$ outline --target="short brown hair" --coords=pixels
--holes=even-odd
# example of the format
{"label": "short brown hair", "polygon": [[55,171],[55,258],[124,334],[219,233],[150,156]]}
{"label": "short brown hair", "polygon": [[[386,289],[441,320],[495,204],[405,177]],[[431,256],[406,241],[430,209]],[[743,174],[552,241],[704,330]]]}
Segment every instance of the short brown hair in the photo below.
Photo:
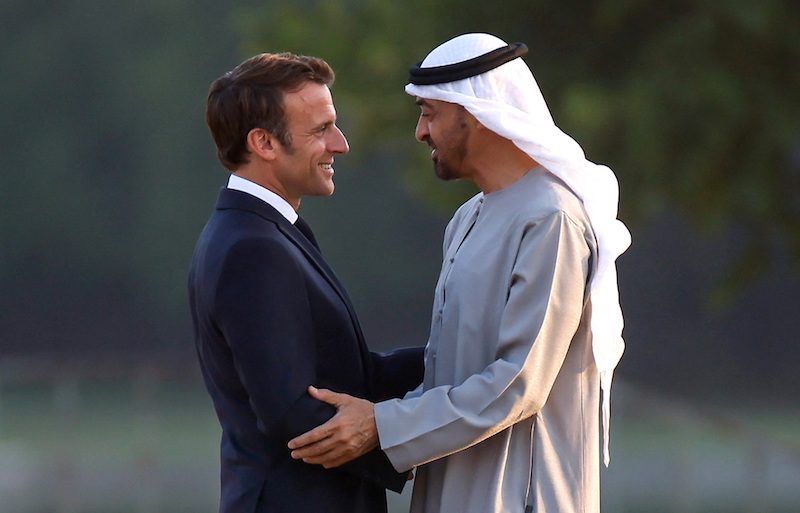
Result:
{"label": "short brown hair", "polygon": [[254,128],[262,128],[272,134],[285,146],[291,146],[291,138],[287,130],[283,98],[285,93],[295,91],[308,81],[331,86],[335,76],[330,66],[321,58],[284,53],[275,54],[263,53],[248,59],[213,82],[209,89],[205,113],[206,121],[216,145],[218,158],[227,169],[234,170],[248,161],[246,141],[247,134]]}

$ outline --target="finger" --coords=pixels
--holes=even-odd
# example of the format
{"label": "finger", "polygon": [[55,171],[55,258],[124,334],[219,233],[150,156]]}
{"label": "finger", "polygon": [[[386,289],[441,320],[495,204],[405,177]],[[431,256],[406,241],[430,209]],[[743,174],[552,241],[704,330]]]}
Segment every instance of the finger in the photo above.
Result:
{"label": "finger", "polygon": [[336,449],[327,454],[323,457],[317,459],[321,462],[319,464],[326,468],[335,468],[355,459],[363,455],[364,451],[359,450],[355,451],[347,449],[348,450],[342,449],[343,450]]}
{"label": "finger", "polygon": [[302,459],[318,457],[336,448],[338,444],[331,439],[333,438],[327,438],[319,442],[311,444],[305,446],[291,451],[291,457],[294,459]]}
{"label": "finger", "polygon": [[324,455],[314,459],[315,464],[320,465],[327,469],[335,468],[353,459],[352,455],[339,449],[335,449]]}
{"label": "finger", "polygon": [[348,444],[336,443],[332,445],[331,450],[314,456],[303,458],[303,462],[321,465],[326,468],[334,468],[357,458],[367,452],[363,448],[355,447]]}
{"label": "finger", "polygon": [[345,394],[340,394],[327,389],[318,389],[312,386],[308,386],[308,392],[310,396],[316,399],[327,403],[337,407],[343,402],[342,400],[347,397]]}
{"label": "finger", "polygon": [[333,447],[330,451],[314,456],[303,458],[304,463],[320,465],[326,468],[331,468],[341,464],[348,459],[345,451],[340,447]]}
{"label": "finger", "polygon": [[337,450],[336,446],[314,446],[314,449],[309,451],[303,450],[303,452],[293,451],[292,456],[293,459],[300,459],[306,463],[319,464],[331,458],[331,454],[330,453]]}
{"label": "finger", "polygon": [[291,449],[297,449],[313,443],[315,443],[328,438],[333,430],[330,424],[331,420],[289,441],[288,446]]}

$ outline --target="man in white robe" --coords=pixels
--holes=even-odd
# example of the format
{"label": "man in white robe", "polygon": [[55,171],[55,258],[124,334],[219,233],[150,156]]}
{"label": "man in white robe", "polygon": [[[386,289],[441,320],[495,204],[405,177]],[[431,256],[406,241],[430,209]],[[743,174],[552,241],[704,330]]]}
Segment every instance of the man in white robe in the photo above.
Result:
{"label": "man in white robe", "polygon": [[604,392],[606,463],[609,396],[612,372],[622,353],[622,319],[618,300],[614,259],[631,243],[626,227],[616,219],[618,186],[611,170],[587,161],[579,145],[555,126],[530,71],[520,57],[527,51],[523,44],[510,45],[488,34],[465,34],[442,44],[412,69],[407,92],[415,97],[421,111],[415,138],[428,144],[437,177],[470,180],[482,191],[459,208],[445,231],[442,268],[435,292],[430,336],[426,348],[424,383],[403,398],[375,404],[332,391],[309,388],[312,396],[338,406],[338,413],[331,421],[291,441],[292,456],[313,464],[335,467],[379,445],[399,472],[416,468],[411,513],[595,513],[599,511],[599,475],[601,388]]}

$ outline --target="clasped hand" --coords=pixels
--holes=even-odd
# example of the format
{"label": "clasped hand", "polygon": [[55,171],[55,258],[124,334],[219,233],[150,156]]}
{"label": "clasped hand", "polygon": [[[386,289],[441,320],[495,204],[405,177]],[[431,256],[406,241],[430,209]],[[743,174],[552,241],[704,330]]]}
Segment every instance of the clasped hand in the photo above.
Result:
{"label": "clasped hand", "polygon": [[289,441],[288,445],[293,459],[302,459],[305,463],[322,465],[325,469],[337,467],[362,455],[377,447],[379,442],[374,415],[374,405],[369,401],[311,386],[308,390],[309,396],[337,407],[337,413],[325,423]]}

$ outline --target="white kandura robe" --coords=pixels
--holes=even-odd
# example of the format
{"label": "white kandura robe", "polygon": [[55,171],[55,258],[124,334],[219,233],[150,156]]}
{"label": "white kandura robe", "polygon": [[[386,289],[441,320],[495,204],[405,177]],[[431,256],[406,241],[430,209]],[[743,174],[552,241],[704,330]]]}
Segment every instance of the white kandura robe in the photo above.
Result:
{"label": "white kandura robe", "polygon": [[417,467],[411,506],[411,513],[523,513],[527,504],[537,513],[597,513],[599,509],[599,377],[592,353],[587,283],[596,261],[596,241],[580,200],[558,178],[538,167],[510,186],[489,194],[478,194],[459,208],[445,231],[443,265],[435,292],[431,333],[426,347],[424,383],[403,399],[376,403],[375,416],[381,446],[398,471]]}

